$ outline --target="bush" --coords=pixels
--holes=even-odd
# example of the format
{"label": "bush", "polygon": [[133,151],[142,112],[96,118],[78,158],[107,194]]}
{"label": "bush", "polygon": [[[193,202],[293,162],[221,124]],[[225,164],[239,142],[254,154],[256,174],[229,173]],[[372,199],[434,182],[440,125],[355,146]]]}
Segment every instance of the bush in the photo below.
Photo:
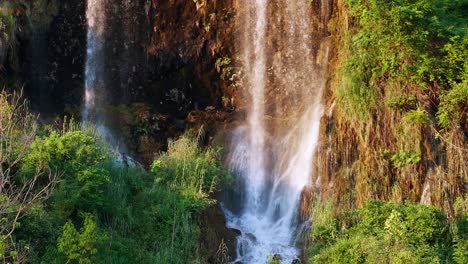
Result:
{"label": "bush", "polygon": [[[468,231],[464,230],[455,236],[449,232],[450,228],[458,226],[459,222],[449,223],[445,215],[434,207],[411,203],[400,204],[389,202],[375,201],[371,200],[367,202],[363,208],[342,213],[333,220],[337,222],[336,229],[328,233],[336,234],[327,238],[328,243],[323,243],[323,239],[312,236],[312,244],[321,243],[322,247],[317,250],[309,251],[312,255],[309,260],[312,263],[434,263],[459,261],[458,256],[464,257],[460,248],[466,247],[466,239],[459,239],[459,237],[466,237]],[[323,225],[319,222],[317,227],[311,229],[312,234]],[[325,228],[329,228],[328,223]]]}
{"label": "bush", "polygon": [[60,181],[52,197],[52,203],[54,207],[62,212],[65,216],[70,215],[79,211],[85,211],[102,208],[103,204],[104,187],[110,180],[108,172],[98,166],[106,158],[106,150],[98,144],[97,140],[81,131],[71,131],[60,134],[54,131],[49,135],[45,137],[36,139],[32,145],[30,151],[23,161],[22,171],[25,175],[29,175],[39,165],[49,170],[59,172],[60,176]]}
{"label": "bush", "polygon": [[[416,84],[423,90],[411,92],[416,94],[436,84],[443,87],[447,92],[441,93],[440,100],[442,106],[438,115],[440,124],[446,127],[451,123],[451,117],[455,119],[453,123],[460,120],[466,122],[466,104],[460,104],[463,100],[463,94],[466,89],[467,67],[465,63],[468,59],[468,54],[467,50],[468,38],[466,29],[468,25],[464,12],[467,6],[465,2],[461,1],[438,0],[434,1],[416,0],[409,1],[405,0],[389,1],[379,0],[346,0],[353,23],[350,31],[345,33],[342,45],[340,73],[342,77],[337,89],[338,98],[346,111],[358,120],[369,116],[378,107],[377,102],[383,98],[389,89],[395,90],[397,100],[389,102],[389,107],[397,107],[401,110],[411,110],[415,107],[410,105],[404,99],[409,88],[417,86],[411,84]],[[461,98],[458,102],[454,102],[456,95]]]}
{"label": "bush", "polygon": [[77,124],[65,122],[64,128],[60,131],[49,126],[38,130],[35,116],[29,113],[26,103],[16,94],[11,96],[3,91],[0,95],[0,124],[4,129],[0,129],[0,148],[2,159],[2,169],[0,173],[0,185],[4,191],[0,196],[0,258],[5,262],[58,263],[206,263],[205,256],[200,255],[197,249],[200,233],[199,214],[216,201],[210,197],[227,174],[219,160],[219,150],[212,148],[200,149],[197,140],[185,135],[178,140],[170,142],[168,152],[160,154],[149,172],[139,167],[129,167],[119,161],[90,129],[83,131]]}
{"label": "bush", "polygon": [[[31,240],[32,249],[29,261],[33,263],[108,263],[171,263],[204,262],[203,256],[197,255],[196,250],[200,234],[198,219],[200,212],[215,202],[209,195],[216,190],[219,179],[223,179],[225,173],[218,159],[219,151],[209,148],[203,150],[199,148],[197,140],[185,135],[178,140],[171,142],[167,153],[161,153],[153,164],[151,172],[147,172],[139,167],[129,167],[122,164],[109,152],[109,148],[101,143],[95,135],[83,132],[75,128],[62,131],[44,130],[31,145],[26,156],[22,159],[20,168],[23,178],[28,179],[38,166],[57,172],[60,180],[49,200],[40,204],[23,219],[24,224],[15,234],[15,238]],[[82,225],[79,232],[77,225]]]}
{"label": "bush", "polygon": [[455,126],[460,123],[464,125],[468,125],[468,79],[465,79],[463,82],[454,84],[453,89],[449,90],[445,92],[441,93],[440,98],[441,101],[437,115],[437,120],[440,126],[444,128],[447,128]]}
{"label": "bush", "polygon": [[4,91],[0,91],[0,190],[0,258],[5,262],[20,262],[25,256],[29,247],[26,241],[19,241],[15,235],[18,229],[21,225],[20,220],[24,217],[39,204],[48,197],[54,186],[55,182],[55,174],[38,164],[34,168],[27,179],[22,179],[20,170],[21,162],[27,154],[34,139],[37,127],[36,117],[29,112],[27,102],[22,99],[21,94],[14,93],[10,94]]}
{"label": "bush", "polygon": [[64,226],[62,235],[58,239],[58,252],[64,255],[67,263],[72,262],[72,263],[76,262],[82,264],[90,264],[95,263],[96,259],[97,247],[99,240],[97,232],[97,228],[92,216],[88,214],[84,214],[84,222],[80,232],[77,231],[75,227],[71,222],[67,222]]}

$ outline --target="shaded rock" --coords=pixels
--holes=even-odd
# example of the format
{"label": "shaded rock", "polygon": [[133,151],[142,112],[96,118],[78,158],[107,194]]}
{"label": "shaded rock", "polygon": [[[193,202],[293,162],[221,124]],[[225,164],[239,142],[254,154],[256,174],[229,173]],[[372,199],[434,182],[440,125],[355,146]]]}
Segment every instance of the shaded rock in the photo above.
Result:
{"label": "shaded rock", "polygon": [[251,233],[246,233],[245,236],[247,238],[254,243],[257,243],[257,238]]}
{"label": "shaded rock", "polygon": [[241,235],[241,231],[239,229],[231,228],[229,229],[238,235],[236,236],[240,236]]}
{"label": "shaded rock", "polygon": [[226,227],[226,220],[219,204],[217,204],[207,209],[200,217],[200,222],[202,227],[201,234],[200,248],[202,249],[202,254],[207,256],[208,263],[219,264],[227,263],[236,259],[236,238],[238,234],[237,232]]}
{"label": "shaded rock", "polygon": [[7,54],[7,46],[8,48],[6,35],[2,32],[0,32],[0,68],[5,63]]}

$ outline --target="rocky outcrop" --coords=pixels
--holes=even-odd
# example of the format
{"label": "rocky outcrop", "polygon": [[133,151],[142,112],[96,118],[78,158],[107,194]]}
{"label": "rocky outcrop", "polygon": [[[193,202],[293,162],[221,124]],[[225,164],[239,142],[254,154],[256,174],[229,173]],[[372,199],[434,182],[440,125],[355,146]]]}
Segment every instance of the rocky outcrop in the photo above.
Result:
{"label": "rocky outcrop", "polygon": [[205,257],[206,255],[208,263],[217,264],[227,264],[236,259],[236,237],[240,234],[235,230],[233,230],[226,227],[226,223],[224,215],[219,205],[214,205],[207,209],[202,215],[200,219],[201,226],[204,227],[201,231],[200,250]]}

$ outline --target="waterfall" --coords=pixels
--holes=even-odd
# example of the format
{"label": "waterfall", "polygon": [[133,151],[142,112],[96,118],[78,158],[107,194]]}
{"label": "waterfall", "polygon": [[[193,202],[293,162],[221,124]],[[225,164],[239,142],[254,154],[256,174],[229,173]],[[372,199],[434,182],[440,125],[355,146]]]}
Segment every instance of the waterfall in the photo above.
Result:
{"label": "waterfall", "polygon": [[97,134],[110,144],[116,153],[121,156],[121,143],[111,132],[106,125],[106,117],[103,109],[107,103],[106,84],[106,76],[105,43],[106,15],[105,4],[105,0],[88,0],[86,9],[87,27],[87,49],[85,67],[85,97],[84,108],[82,114],[82,119],[85,126],[91,124],[95,126]]}
{"label": "waterfall", "polygon": [[82,114],[83,122],[88,123],[92,121],[99,123],[101,122],[97,109],[98,103],[98,99],[102,99],[105,87],[104,76],[104,35],[103,37],[105,26],[105,0],[88,0],[86,12],[87,24],[87,50],[85,68],[85,100],[84,109]]}
{"label": "waterfall", "polygon": [[238,39],[238,51],[242,58],[244,97],[247,101],[247,117],[243,124],[234,130],[228,161],[231,169],[236,176],[241,192],[239,213],[225,208],[228,226],[242,231],[237,243],[237,260],[247,264],[266,263],[269,256],[279,255],[283,263],[291,263],[301,254],[294,244],[302,223],[299,216],[300,198],[304,189],[312,184],[314,156],[319,137],[320,120],[323,114],[322,97],[325,82],[324,73],[328,58],[328,47],[319,39],[312,38],[310,6],[307,0],[272,0],[240,0],[239,24],[243,35]]}
{"label": "waterfall", "polygon": [[138,164],[133,159],[125,154],[126,150],[125,145],[116,137],[113,134],[107,126],[105,112],[103,109],[108,103],[106,89],[106,78],[105,41],[106,17],[105,0],[88,0],[86,12],[87,24],[87,49],[85,67],[85,97],[84,108],[82,114],[82,119],[85,126],[92,124],[95,126],[97,134],[105,140],[112,148],[117,157],[117,161],[132,165]]}

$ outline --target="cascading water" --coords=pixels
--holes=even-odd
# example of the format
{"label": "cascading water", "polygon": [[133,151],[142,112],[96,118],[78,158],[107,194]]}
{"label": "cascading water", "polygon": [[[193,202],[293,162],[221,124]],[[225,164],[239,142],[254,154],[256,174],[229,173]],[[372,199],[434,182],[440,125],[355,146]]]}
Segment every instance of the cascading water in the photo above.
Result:
{"label": "cascading water", "polygon": [[85,68],[85,102],[82,117],[84,125],[92,124],[95,126],[97,134],[103,138],[113,149],[118,158],[117,161],[133,166],[138,165],[132,158],[124,154],[124,147],[121,143],[111,132],[106,125],[106,120],[104,112],[102,109],[106,104],[106,76],[105,69],[106,65],[104,48],[105,46],[106,13],[105,6],[105,0],[88,0],[86,12],[87,24],[87,50]]}
{"label": "cascading water", "polygon": [[[99,96],[103,94],[105,89],[104,82],[104,60],[103,56],[104,52],[104,37],[103,37],[105,26],[105,0],[88,0],[86,12],[87,24],[87,49],[85,69],[85,102],[84,109],[82,114],[83,122],[87,123],[92,121],[96,122],[100,122],[96,107]],[[98,120],[92,120],[93,118]]]}
{"label": "cascading water", "polygon": [[303,191],[311,182],[313,171],[314,153],[318,142],[320,119],[323,115],[322,96],[325,83],[324,73],[328,58],[327,44],[312,38],[310,7],[307,0],[274,0],[259,0],[253,1],[243,0],[238,22],[244,35],[238,42],[239,52],[242,56],[242,66],[245,72],[243,82],[245,90],[244,98],[248,98],[247,120],[233,132],[229,161],[231,169],[237,177],[241,192],[239,212],[232,212],[225,208],[228,227],[240,230],[242,234],[238,237],[237,260],[247,264],[266,263],[269,256],[279,255],[283,263],[291,263],[301,254],[295,246],[295,241],[300,230],[301,222],[299,215],[300,199]]}
{"label": "cascading water", "polygon": [[105,0],[88,0],[86,12],[87,24],[87,50],[85,68],[85,102],[82,117],[84,126],[92,123],[95,127],[98,134],[114,148],[116,154],[123,160],[122,156],[120,152],[119,144],[105,124],[105,116],[101,108],[104,106],[106,95],[105,70],[105,37],[106,19]]}

